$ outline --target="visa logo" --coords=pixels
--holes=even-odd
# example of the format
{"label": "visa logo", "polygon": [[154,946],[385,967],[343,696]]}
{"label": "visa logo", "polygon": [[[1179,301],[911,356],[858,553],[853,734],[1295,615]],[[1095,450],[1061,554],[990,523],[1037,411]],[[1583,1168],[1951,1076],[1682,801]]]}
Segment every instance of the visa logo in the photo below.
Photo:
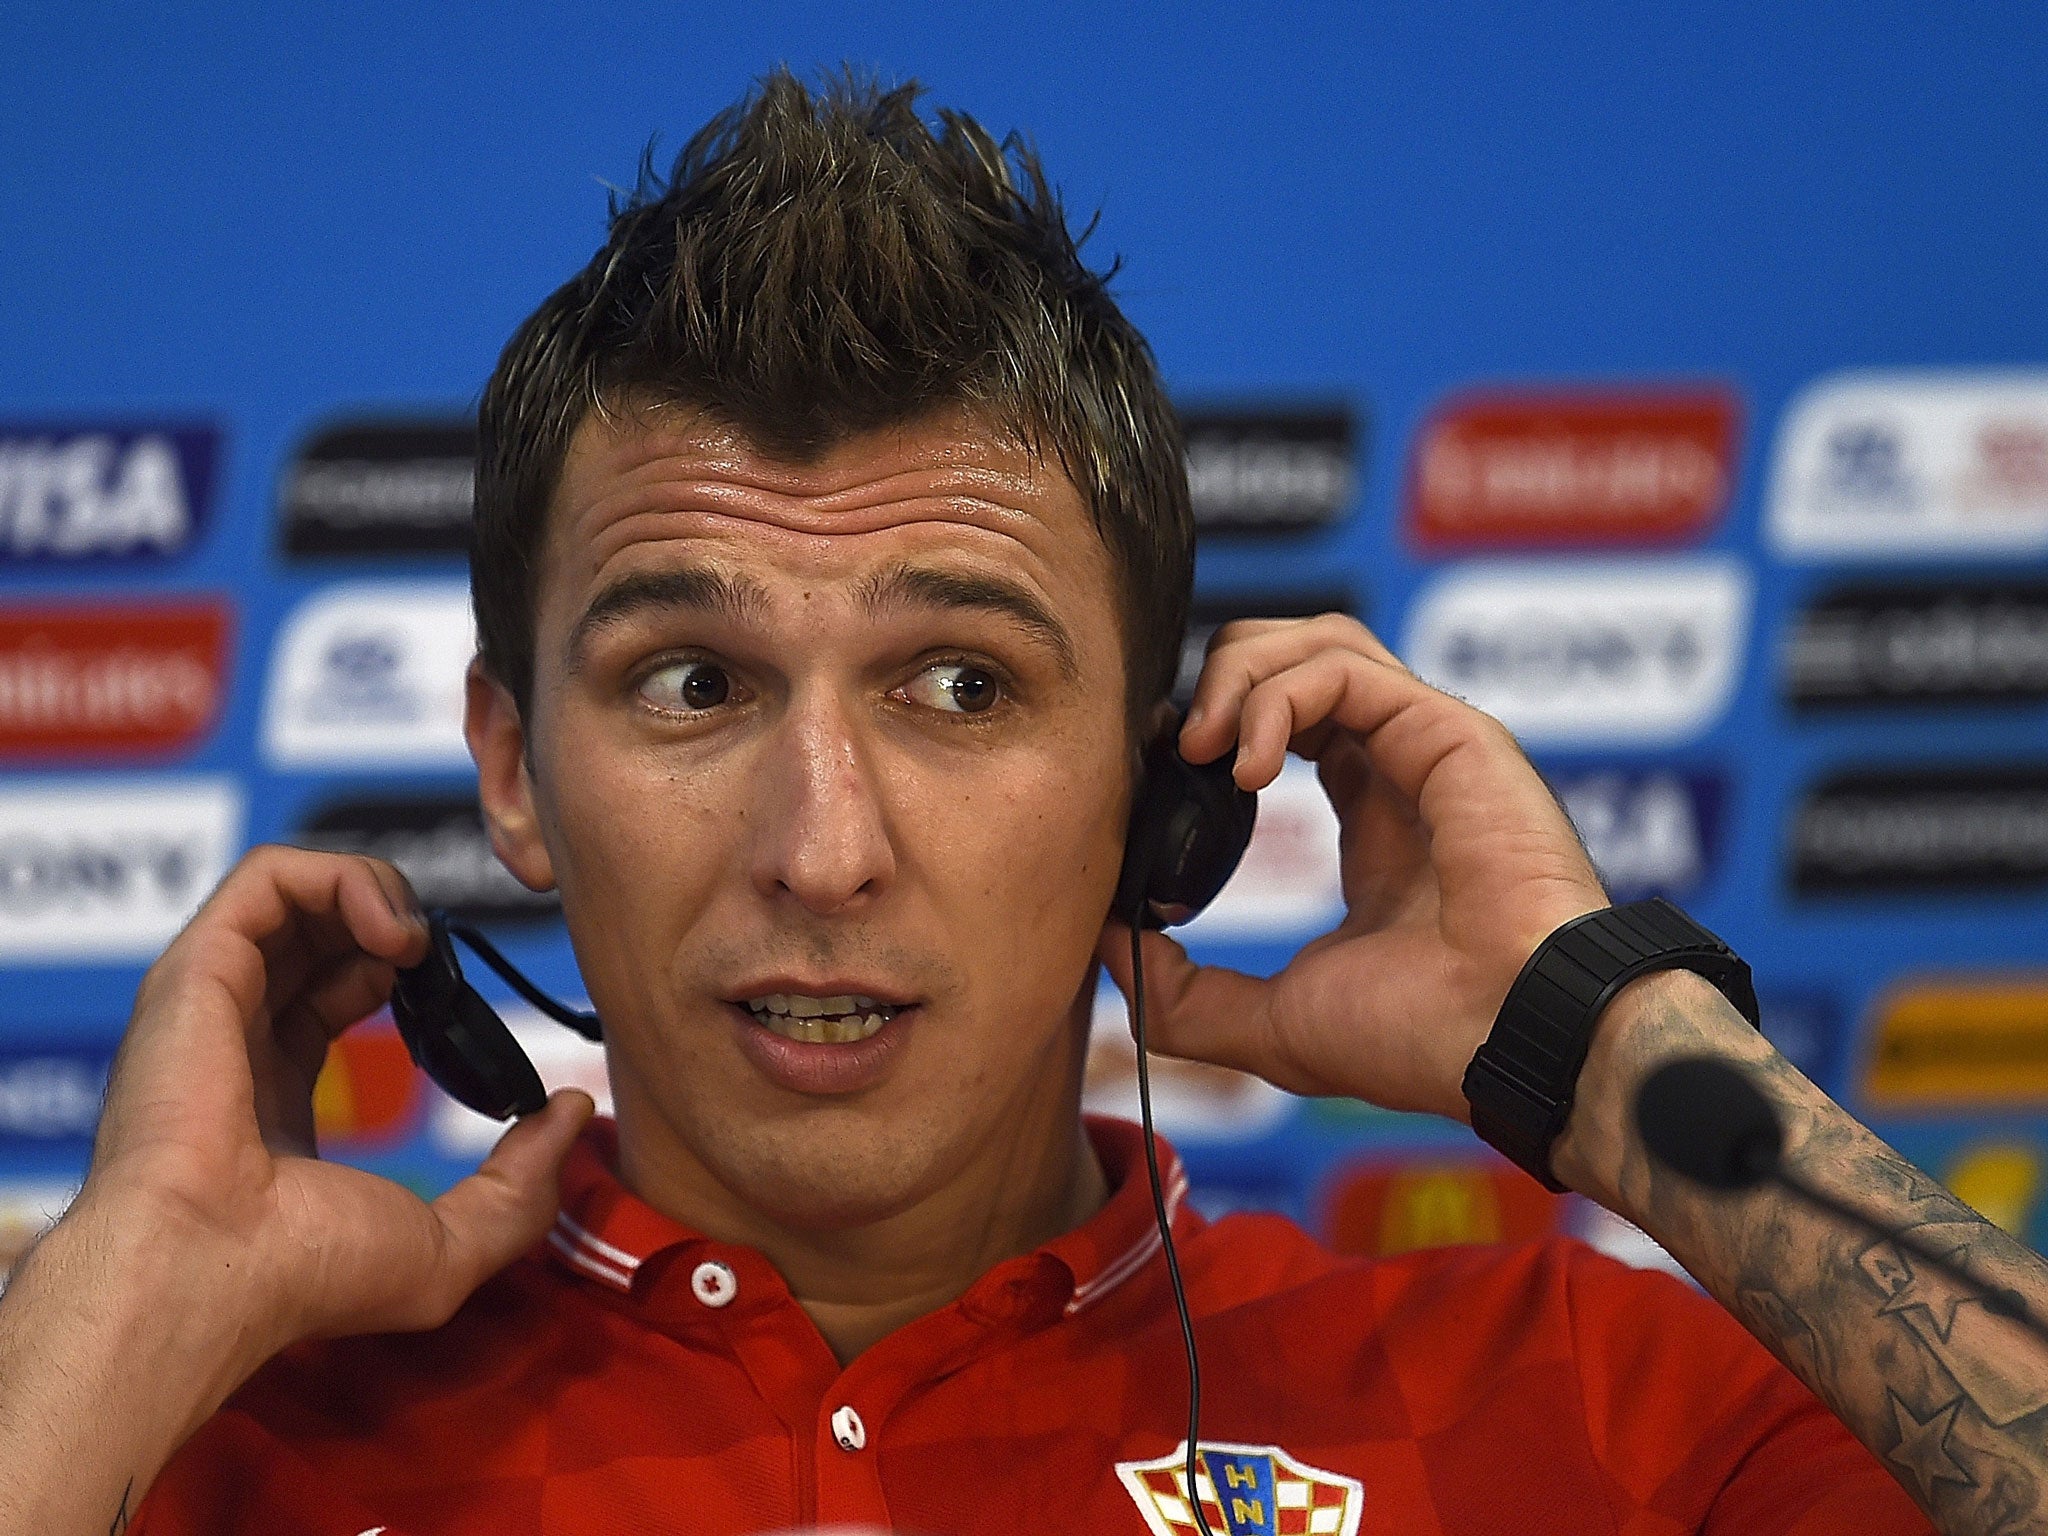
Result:
{"label": "visa logo", "polygon": [[74,561],[126,557],[170,557],[181,553],[194,543],[213,493],[220,437],[213,428],[184,426],[98,427],[67,429],[11,429],[0,425],[0,560]]}

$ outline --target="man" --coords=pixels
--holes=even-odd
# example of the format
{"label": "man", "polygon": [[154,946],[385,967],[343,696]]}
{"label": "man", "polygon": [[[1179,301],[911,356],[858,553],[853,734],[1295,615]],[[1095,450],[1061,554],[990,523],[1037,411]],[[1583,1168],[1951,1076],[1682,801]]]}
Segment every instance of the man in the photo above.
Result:
{"label": "man", "polygon": [[[1192,574],[1178,438],[1147,351],[1080,260],[1035,164],[956,115],[928,130],[907,91],[806,90],[776,74],[618,216],[605,249],[513,339],[483,400],[468,731],[496,850],[526,884],[556,888],[607,1042],[616,1124],[567,1093],[509,1131],[478,1174],[434,1202],[313,1157],[309,1093],[329,1039],[378,1005],[427,943],[414,899],[388,866],[276,848],[251,854],[144,979],[84,1190],[0,1303],[0,1526],[34,1532],[748,1531],[856,1521],[917,1532],[1363,1530],[1898,1531],[1973,1531],[2039,1529],[2048,1348],[1983,1299],[1996,1286],[2048,1316],[2044,1267],[1891,1154],[1793,1071],[1702,976],[1670,969],[1630,982],[1598,1014],[1568,1120],[1532,1163],[1645,1226],[1842,1417],[1867,1451],[1711,1301],[1565,1244],[1341,1264],[1274,1217],[1204,1223],[1168,1189],[1205,1372],[1202,1481],[1178,1481],[1186,1378],[1134,1130],[1080,1119],[1079,1086],[1097,958],[1128,988],[1127,930],[1107,917],[1140,750],[1160,726]],[[1334,618],[1232,626],[1212,650],[1178,746],[1261,788],[1290,749],[1315,760],[1342,821],[1347,919],[1270,981],[1195,967],[1168,937],[1145,937],[1155,1046],[1311,1092],[1466,1117],[1463,1077],[1539,945],[1607,902],[1567,822],[1505,730],[1414,678],[1360,625]],[[1651,1065],[1692,1052],[1750,1068],[1790,1127],[1788,1158],[1810,1180],[1957,1256],[1979,1288],[1771,1191],[1714,1197],[1656,1169],[1633,1135],[1628,1106]]]}

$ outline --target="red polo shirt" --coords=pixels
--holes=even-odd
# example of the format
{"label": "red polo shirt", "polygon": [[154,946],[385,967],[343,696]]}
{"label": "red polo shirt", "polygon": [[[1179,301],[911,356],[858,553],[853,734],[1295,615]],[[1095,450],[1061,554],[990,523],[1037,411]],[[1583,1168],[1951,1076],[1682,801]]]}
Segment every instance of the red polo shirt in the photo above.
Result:
{"label": "red polo shirt", "polygon": [[[491,1281],[441,1330],[303,1344],[268,1365],[174,1457],[140,1509],[136,1536],[596,1536],[767,1531],[848,1524],[943,1536],[1068,1532],[1188,1536],[1195,1530],[1176,1451],[1185,1435],[1185,1372],[1135,1126],[1090,1122],[1114,1195],[1089,1223],[1034,1252],[996,1265],[958,1300],[890,1335],[843,1368],[762,1255],[696,1235],[636,1199],[613,1175],[614,1127],[595,1121],[565,1165],[563,1212],[544,1246]],[[1358,1536],[1373,1533],[1925,1532],[1930,1528],[1876,1462],[1722,1310],[1670,1277],[1629,1270],[1565,1240],[1518,1248],[1436,1250],[1373,1263],[1337,1260],[1285,1219],[1243,1214],[1209,1224],[1182,1202],[1186,1177],[1167,1153],[1175,1236],[1195,1314],[1204,1373],[1202,1499],[1215,1536]]]}

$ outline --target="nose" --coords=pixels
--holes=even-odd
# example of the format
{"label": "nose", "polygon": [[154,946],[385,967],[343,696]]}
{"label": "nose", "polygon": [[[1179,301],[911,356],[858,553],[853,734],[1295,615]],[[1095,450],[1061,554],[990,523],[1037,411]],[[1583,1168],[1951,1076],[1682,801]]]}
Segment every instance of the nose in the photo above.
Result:
{"label": "nose", "polygon": [[793,900],[815,915],[829,916],[873,898],[885,888],[895,872],[895,852],[874,759],[844,712],[828,697],[797,698],[768,741],[759,765],[756,830],[751,845],[752,877],[757,890],[774,901]]}

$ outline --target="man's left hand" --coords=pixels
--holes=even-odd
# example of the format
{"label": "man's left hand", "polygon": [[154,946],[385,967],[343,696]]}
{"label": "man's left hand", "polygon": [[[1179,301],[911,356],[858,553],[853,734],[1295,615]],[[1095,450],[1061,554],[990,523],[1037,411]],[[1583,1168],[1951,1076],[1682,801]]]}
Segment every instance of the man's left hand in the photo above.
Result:
{"label": "man's left hand", "polygon": [[[1607,905],[1607,897],[1566,815],[1509,732],[1492,718],[1415,677],[1362,623],[1334,614],[1299,620],[1246,620],[1223,627],[1212,644],[1179,744],[1189,762],[1209,762],[1236,745],[1235,779],[1255,791],[1276,779],[1288,750],[1314,762],[1339,818],[1345,919],[1269,979],[1193,962],[1171,937],[1143,935],[1149,1045],[1154,1051],[1244,1070],[1296,1093],[1351,1096],[1390,1108],[1468,1117],[1461,1077],[1514,979],[1542,939],[1563,922]],[[1105,928],[1099,955],[1127,996],[1130,990],[1129,931],[1113,919]]]}

